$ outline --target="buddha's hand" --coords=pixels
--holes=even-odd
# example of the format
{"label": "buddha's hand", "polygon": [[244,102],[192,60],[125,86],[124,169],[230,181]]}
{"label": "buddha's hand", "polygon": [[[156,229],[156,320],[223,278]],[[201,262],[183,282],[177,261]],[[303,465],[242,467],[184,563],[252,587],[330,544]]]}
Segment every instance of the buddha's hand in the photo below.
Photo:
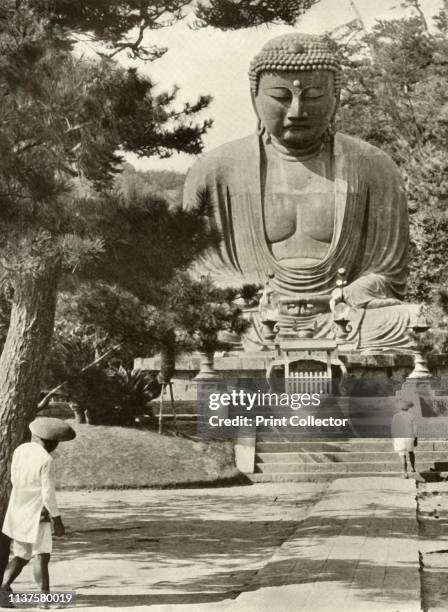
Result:
{"label": "buddha's hand", "polygon": [[286,298],[281,298],[279,306],[280,306],[280,314],[295,317],[300,317],[314,315],[328,312],[330,296],[314,295],[311,294],[294,297]]}

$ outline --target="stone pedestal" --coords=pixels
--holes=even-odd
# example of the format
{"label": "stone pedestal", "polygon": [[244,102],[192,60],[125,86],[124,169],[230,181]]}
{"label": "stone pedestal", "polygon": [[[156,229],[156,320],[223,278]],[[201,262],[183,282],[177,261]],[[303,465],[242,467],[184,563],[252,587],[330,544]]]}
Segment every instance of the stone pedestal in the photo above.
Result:
{"label": "stone pedestal", "polygon": [[[408,379],[414,368],[414,356],[410,353],[374,353],[364,354],[357,352],[350,353],[339,353],[338,360],[343,363],[348,375],[347,381],[355,384],[358,380],[372,389],[372,397],[379,398],[372,402],[368,397],[359,399],[358,403],[361,407],[365,404],[367,412],[373,411],[372,406],[379,405],[374,414],[365,415],[367,420],[383,418],[386,413],[392,415],[394,411],[394,397],[397,392],[408,387],[410,383],[417,384],[419,379]],[[225,381],[229,387],[236,386],[239,379],[246,378],[264,380],[268,369],[277,356],[274,351],[232,354],[215,353],[213,366],[215,378]],[[177,401],[197,402],[198,384],[196,378],[201,368],[201,354],[184,355],[177,359],[173,381],[174,396]],[[234,442],[236,463],[239,470],[246,473],[253,473],[255,466],[256,436],[242,428]],[[429,369],[435,382],[438,378],[448,380],[448,354],[430,354],[427,359]],[[419,412],[420,430],[423,437],[434,436],[434,427],[438,428],[442,437],[448,433],[448,419],[440,419],[422,418]],[[135,367],[139,369],[159,371],[159,357],[145,359],[136,359]],[[384,389],[384,398],[378,397],[378,389]],[[226,411],[221,409],[219,416],[227,416]]]}
{"label": "stone pedestal", "polygon": [[[387,379],[399,383],[404,382],[414,369],[414,356],[410,353],[379,353],[339,352],[339,358],[344,364],[350,376],[359,379]],[[236,380],[240,378],[264,379],[268,368],[276,356],[274,351],[248,353],[215,353],[213,368],[218,378],[228,380]],[[200,371],[203,358],[200,353],[177,357],[175,371],[173,378],[175,400],[196,400],[197,388],[195,378]],[[429,369],[434,377],[448,378],[448,354],[428,354],[427,359]],[[151,358],[136,358],[134,364],[134,368],[149,371],[160,371],[160,360],[158,356]]]}

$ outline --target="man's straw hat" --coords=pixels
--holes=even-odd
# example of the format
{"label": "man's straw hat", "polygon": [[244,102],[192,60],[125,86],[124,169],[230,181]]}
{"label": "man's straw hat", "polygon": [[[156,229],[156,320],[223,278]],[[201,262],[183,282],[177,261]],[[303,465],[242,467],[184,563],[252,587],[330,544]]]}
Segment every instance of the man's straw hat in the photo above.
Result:
{"label": "man's straw hat", "polygon": [[44,440],[58,441],[59,442],[72,440],[76,437],[76,433],[70,425],[61,419],[46,417],[39,417],[29,424],[29,428],[32,434]]}

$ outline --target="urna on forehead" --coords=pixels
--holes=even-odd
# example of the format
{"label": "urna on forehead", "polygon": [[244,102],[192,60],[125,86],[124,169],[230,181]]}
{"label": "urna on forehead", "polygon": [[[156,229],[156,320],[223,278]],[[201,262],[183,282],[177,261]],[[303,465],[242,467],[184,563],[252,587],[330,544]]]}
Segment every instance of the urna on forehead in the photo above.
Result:
{"label": "urna on forehead", "polygon": [[341,73],[340,63],[336,55],[325,38],[313,35],[297,33],[291,33],[276,37],[265,44],[261,50],[254,58],[251,63],[249,72],[251,89],[255,95],[257,94],[260,77],[264,72],[296,72],[326,70],[334,73],[334,80],[335,92],[338,96],[340,91]]}

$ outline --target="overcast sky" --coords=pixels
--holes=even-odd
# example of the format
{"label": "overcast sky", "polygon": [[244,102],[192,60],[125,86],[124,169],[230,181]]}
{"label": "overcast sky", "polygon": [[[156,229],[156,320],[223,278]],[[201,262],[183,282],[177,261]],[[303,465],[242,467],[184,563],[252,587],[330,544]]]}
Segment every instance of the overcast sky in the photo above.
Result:
{"label": "overcast sky", "polygon": [[[278,34],[296,30],[311,33],[321,33],[345,23],[356,17],[349,0],[321,0],[318,4],[305,14],[295,28],[284,26],[272,26],[234,32],[223,32],[209,28],[201,30],[192,30],[184,23],[149,34],[148,41],[169,47],[167,54],[158,61],[146,65],[138,63],[140,70],[147,73],[163,90],[175,84],[180,87],[180,99],[194,101],[200,93],[213,95],[213,101],[204,116],[213,118],[214,124],[205,140],[205,151],[210,150],[225,142],[242,137],[253,132],[256,124],[250,100],[247,71],[250,61],[266,41]],[[377,19],[394,17],[403,13],[400,0],[354,0],[367,26],[371,26]],[[194,156],[176,155],[168,159],[127,157],[137,169],[161,169],[186,171],[194,161]],[[428,15],[434,14],[442,4],[442,0],[421,0],[423,8]]]}

